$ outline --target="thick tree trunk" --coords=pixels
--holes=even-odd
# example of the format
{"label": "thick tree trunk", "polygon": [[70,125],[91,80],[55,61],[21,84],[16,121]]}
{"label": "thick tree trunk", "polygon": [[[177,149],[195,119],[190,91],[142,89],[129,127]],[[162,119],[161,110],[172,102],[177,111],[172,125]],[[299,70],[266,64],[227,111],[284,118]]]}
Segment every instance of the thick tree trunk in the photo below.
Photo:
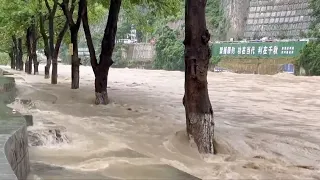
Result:
{"label": "thick tree trunk", "polygon": [[107,92],[108,72],[109,68],[106,68],[99,66],[98,67],[96,70],[95,77],[95,93],[96,97],[95,104],[103,104],[105,105],[109,103],[108,95]]}
{"label": "thick tree trunk", "polygon": [[211,51],[208,44],[210,36],[206,26],[205,15],[206,0],[186,0],[185,13],[185,38],[184,42],[185,48],[185,94],[183,99],[183,103],[185,107],[187,131],[190,139],[194,141],[197,145],[200,153],[214,153],[214,123],[213,112],[208,93],[207,80],[207,74],[209,62],[211,55]]}
{"label": "thick tree trunk", "polygon": [[71,61],[71,77],[72,82],[71,83],[71,89],[78,89],[79,87],[79,72],[80,60],[78,56],[78,39],[77,41],[78,35],[78,31],[79,30],[70,28],[71,38],[71,42],[73,45],[73,53]]}
{"label": "thick tree trunk", "polygon": [[59,57],[53,57],[52,62],[52,69],[51,80],[51,84],[57,84],[57,76],[58,78],[57,71],[57,58]]}
{"label": "thick tree trunk", "polygon": [[108,98],[107,89],[108,74],[110,66],[113,64],[112,55],[115,44],[115,38],[117,30],[117,25],[119,13],[121,5],[121,0],[111,0],[109,11],[107,26],[106,26],[103,39],[102,42],[101,48],[100,61],[98,66],[94,68],[95,76],[95,85],[96,99],[95,103],[98,104],[108,104],[109,102]]}

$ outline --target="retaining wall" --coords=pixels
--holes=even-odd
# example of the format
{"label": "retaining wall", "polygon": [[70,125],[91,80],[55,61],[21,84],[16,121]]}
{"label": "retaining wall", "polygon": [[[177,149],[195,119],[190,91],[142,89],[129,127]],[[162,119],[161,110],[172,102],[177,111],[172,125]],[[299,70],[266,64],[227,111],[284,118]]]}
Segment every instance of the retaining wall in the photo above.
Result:
{"label": "retaining wall", "polygon": [[293,58],[242,58],[228,57],[230,58],[225,57],[219,62],[218,66],[232,71],[237,73],[254,74],[264,74],[273,75],[278,73],[282,71],[282,66],[283,64],[294,63],[295,59]]}
{"label": "retaining wall", "polygon": [[25,119],[19,114],[14,114],[11,109],[6,106],[6,105],[14,100],[16,93],[14,78],[0,76],[0,180],[26,180],[30,169],[29,161],[28,144],[28,140],[26,124]]}

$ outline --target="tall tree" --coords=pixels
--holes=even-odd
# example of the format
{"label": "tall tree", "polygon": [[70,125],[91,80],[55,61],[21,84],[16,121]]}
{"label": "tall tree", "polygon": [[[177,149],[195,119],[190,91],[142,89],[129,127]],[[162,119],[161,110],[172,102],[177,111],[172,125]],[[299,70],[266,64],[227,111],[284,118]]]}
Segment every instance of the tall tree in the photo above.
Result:
{"label": "tall tree", "polygon": [[[48,33],[47,35],[45,26],[46,18],[46,13],[45,13],[41,11],[39,12],[40,26],[40,32],[43,38],[44,47],[45,54],[47,57],[47,63],[45,67],[45,78],[49,78],[50,77],[49,73],[51,65],[52,64],[51,84],[57,84],[57,74],[58,56],[61,44],[63,40],[65,34],[68,28],[68,21],[66,20],[61,24],[63,24],[57,36],[56,37],[56,32],[55,30],[58,26],[56,22],[57,21],[57,17],[58,5],[59,4],[58,0],[52,0],[51,6],[49,0],[45,0],[44,2],[47,10],[48,26]],[[39,0],[39,6],[42,7],[42,2],[43,1]]]}
{"label": "tall tree", "polygon": [[[88,14],[87,1],[85,0],[84,13],[82,17],[83,26],[85,34],[90,55],[90,60],[95,76],[95,86],[96,104],[106,104],[110,101],[108,99],[107,88],[107,84],[109,68],[113,64],[112,55],[115,43],[115,38],[117,30],[117,23],[119,15],[122,0],[110,0],[109,12],[107,24],[104,33],[103,39],[101,45],[101,51],[98,64],[95,50],[90,31],[88,19]],[[159,14],[168,14],[166,15],[174,14],[178,11],[177,8],[180,4],[180,1],[172,0],[155,1],[151,0],[150,1],[140,0],[126,0],[124,4],[124,8],[130,8],[137,4],[143,4],[147,5],[150,9]]]}
{"label": "tall tree", "polygon": [[111,0],[109,10],[109,14],[107,24],[104,33],[103,39],[101,45],[100,61],[98,63],[90,31],[88,19],[87,1],[84,0],[84,13],[82,19],[88,47],[90,54],[91,64],[95,77],[95,91],[96,97],[95,104],[108,104],[109,101],[107,91],[107,83],[109,68],[113,64],[112,55],[115,43],[115,38],[117,30],[117,24],[122,0]]}
{"label": "tall tree", "polygon": [[73,17],[73,12],[75,8],[76,4],[76,0],[72,0],[70,9],[69,6],[69,0],[63,0],[63,3],[60,4],[61,8],[62,9],[67,20],[69,25],[69,29],[71,37],[71,42],[73,46],[73,50],[71,64],[71,81],[72,79],[71,85],[71,89],[78,89],[79,87],[79,71],[80,61],[81,61],[78,55],[78,34],[81,23],[82,16],[84,7],[84,0],[79,0],[78,10],[78,14],[76,20],[76,22],[74,22]]}
{"label": "tall tree", "polygon": [[0,37],[1,41],[0,46],[0,51],[3,52],[3,47],[7,47],[5,49],[12,49],[8,52],[13,60],[15,58],[15,63],[12,62],[12,66],[22,71],[23,67],[23,63],[22,59],[24,47],[22,42],[26,41],[25,40],[25,34],[28,27],[32,24],[32,20],[35,13],[35,9],[34,9],[32,0],[24,1],[20,1],[0,0],[0,4],[5,4],[2,6],[0,6]]}
{"label": "tall tree", "polygon": [[26,35],[26,43],[28,56],[29,58],[27,62],[26,63],[26,69],[25,69],[28,74],[31,74],[32,72],[32,62],[34,65],[34,74],[38,74],[38,66],[39,64],[37,60],[36,47],[37,49],[37,38],[38,40],[36,33],[37,29],[36,31],[35,17],[32,17],[32,22],[31,26],[27,28]]}
{"label": "tall tree", "polygon": [[210,39],[210,35],[207,29],[205,14],[205,9],[207,0],[186,0],[185,9],[185,38],[184,42],[185,48],[185,92],[183,100],[183,103],[185,107],[187,131],[189,138],[193,139],[196,144],[200,153],[214,153],[214,146],[213,142],[214,134],[214,123],[213,112],[208,93],[207,80],[207,74],[209,62],[211,55],[211,51],[208,43]]}

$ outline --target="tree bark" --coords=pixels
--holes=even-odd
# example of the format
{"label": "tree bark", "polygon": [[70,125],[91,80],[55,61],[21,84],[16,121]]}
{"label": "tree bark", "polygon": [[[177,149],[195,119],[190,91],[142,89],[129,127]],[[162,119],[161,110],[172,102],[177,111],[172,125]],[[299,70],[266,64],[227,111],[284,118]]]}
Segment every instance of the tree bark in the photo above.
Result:
{"label": "tree bark", "polygon": [[25,63],[25,72],[29,74],[33,73],[32,72],[32,66],[33,56],[31,52],[32,50],[32,40],[33,42],[31,28],[30,26],[28,29],[27,27],[26,38],[26,43],[28,56],[28,60]]}
{"label": "tree bark", "polygon": [[[35,18],[34,16],[32,20],[31,31],[31,53],[32,59],[34,66],[34,75],[40,74],[39,73],[38,68],[39,64],[37,58],[37,52],[36,54],[37,47],[37,43],[38,39],[37,36],[36,23]],[[30,66],[31,66],[32,66],[32,62],[31,61]],[[31,67],[30,68],[32,69]]]}
{"label": "tree bark", "polygon": [[22,45],[22,39],[20,38],[18,38],[18,63],[19,61],[18,66],[19,69],[17,70],[23,71],[24,68],[23,67],[24,63],[23,65],[23,59],[22,61],[23,56]]}
{"label": "tree bark", "polygon": [[[50,67],[54,60],[54,52],[53,52],[55,48],[54,45],[55,34],[54,29],[54,20],[58,5],[58,1],[56,0],[52,1],[54,2],[52,9],[50,6],[48,0],[45,0],[45,4],[49,13],[48,17],[49,23],[48,32],[49,30],[49,35],[48,37],[45,33],[44,26],[44,18],[42,14],[41,13],[40,19],[41,17],[40,23],[43,23],[41,24],[40,25],[41,33],[43,37],[45,42],[45,47],[47,46],[46,50],[47,58],[47,63],[45,67],[45,77],[47,80],[50,76]],[[56,72],[57,70],[55,69],[52,71]],[[45,40],[45,37],[46,38],[48,39]]]}
{"label": "tree bark", "polygon": [[12,47],[9,53],[10,59],[11,69],[14,69],[14,65],[15,67],[14,62],[14,54],[13,49]]}
{"label": "tree bark", "polygon": [[14,59],[15,57],[14,61],[15,61],[14,65],[15,63],[15,69],[18,70],[19,68],[19,57],[18,44],[17,39],[15,35],[12,36],[13,45]]}
{"label": "tree bark", "polygon": [[208,93],[207,80],[207,74],[209,62],[211,55],[211,51],[208,44],[210,36],[206,26],[205,14],[206,0],[186,0],[185,11],[185,38],[184,42],[185,48],[185,94],[183,99],[183,103],[185,108],[186,116],[187,133],[190,139],[194,141],[197,145],[200,153],[214,153],[214,123],[213,112]]}
{"label": "tree bark", "polygon": [[49,71],[50,69],[52,59],[50,50],[49,45],[49,40],[45,30],[44,23],[45,19],[44,21],[44,15],[40,12],[39,16],[40,18],[39,22],[40,28],[40,33],[43,39],[44,47],[44,52],[47,59],[47,62],[45,68],[45,79],[49,79],[50,75]]}
{"label": "tree bark", "polygon": [[[45,67],[45,78],[50,78],[50,68],[52,63],[53,65],[53,52],[52,52],[54,48],[54,14],[51,12],[49,16],[49,27],[48,32],[49,30],[48,45],[48,54],[47,63]],[[51,79],[53,75],[51,73]],[[51,71],[56,71],[54,70],[53,70]],[[52,79],[51,80],[52,82]]]}
{"label": "tree bark", "polygon": [[11,69],[16,69],[16,57],[17,53],[15,52],[17,52],[16,48],[17,50],[16,45],[16,40],[15,36],[12,36],[12,45],[11,50],[12,54],[11,65]]}
{"label": "tree bark", "polygon": [[55,46],[52,52],[53,52],[52,59],[52,71],[51,84],[57,84],[57,77],[58,77],[57,73],[57,69],[58,61],[57,61],[59,54],[60,47],[64,36],[68,28],[68,22],[66,21],[63,28],[58,35]]}
{"label": "tree bark", "polygon": [[75,0],[72,1],[70,9],[68,8],[69,0],[64,0],[62,4],[60,4],[61,8],[63,11],[69,25],[69,27],[71,38],[71,42],[73,45],[73,53],[71,59],[71,78],[72,82],[71,83],[71,89],[78,89],[79,87],[79,77],[80,77],[79,73],[80,59],[78,55],[78,34],[83,14],[84,7],[85,3],[84,0],[80,0],[79,2],[78,11],[77,21],[75,23],[73,19],[73,14],[75,7]]}
{"label": "tree bark", "polygon": [[78,56],[78,42],[77,37],[78,39],[78,31],[71,29],[70,28],[71,38],[71,42],[73,45],[73,54],[71,60],[71,81],[72,79],[71,85],[71,89],[78,89],[79,87],[79,73],[80,60]]}
{"label": "tree bark", "polygon": [[104,36],[101,45],[101,51],[99,64],[97,61],[90,31],[88,23],[87,6],[87,1],[85,1],[83,20],[83,26],[90,54],[91,63],[95,76],[95,93],[96,97],[95,104],[108,104],[109,101],[107,91],[107,84],[109,68],[113,64],[112,55],[115,44],[115,37],[116,35],[118,18],[121,5],[121,0],[111,0],[110,4],[107,24],[104,32]]}
{"label": "tree bark", "polygon": [[108,19],[106,29],[105,27],[104,35],[101,46],[100,60],[99,64],[97,68],[95,68],[95,85],[96,99],[95,103],[98,104],[108,104],[109,102],[108,96],[107,92],[108,76],[109,69],[113,63],[112,56],[115,44],[115,40],[117,29],[117,25],[119,13],[121,5],[121,0],[111,0],[109,11]]}

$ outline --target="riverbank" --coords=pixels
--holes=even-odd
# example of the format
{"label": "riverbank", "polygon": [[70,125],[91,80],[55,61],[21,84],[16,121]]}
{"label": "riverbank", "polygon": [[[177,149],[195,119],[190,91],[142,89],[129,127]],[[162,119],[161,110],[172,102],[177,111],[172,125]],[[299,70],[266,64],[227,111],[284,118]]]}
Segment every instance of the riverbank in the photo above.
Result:
{"label": "riverbank", "polygon": [[30,169],[29,162],[28,143],[26,125],[25,119],[19,114],[6,106],[8,104],[15,100],[16,92],[15,83],[14,78],[10,77],[6,77],[0,76],[0,135],[0,179],[3,180],[25,180],[29,173]]}
{"label": "riverbank", "polygon": [[94,78],[91,67],[80,67],[80,90],[70,90],[70,66],[59,65],[59,77],[57,85],[50,85],[50,80],[43,79],[43,70],[36,76],[17,72],[17,87],[23,89],[18,96],[31,98],[34,104],[34,108],[27,108],[18,104],[14,104],[15,110],[34,115],[34,126],[27,129],[31,132],[47,134],[48,129],[57,129],[70,140],[52,144],[52,138],[48,138],[45,145],[30,147],[30,152],[32,179],[69,179],[73,177],[80,179],[88,179],[88,175],[94,179],[151,179],[155,177],[165,179],[175,179],[186,174],[203,179],[318,179],[320,172],[320,126],[319,122],[320,96],[319,77],[298,77],[286,74],[278,74],[273,76],[226,73],[208,73],[209,92],[215,114],[215,137],[221,148],[217,155],[203,157],[197,153],[195,147],[191,146],[185,137],[185,115],[182,103],[184,78],[184,72],[172,72],[157,70],[119,69],[110,69],[108,91],[112,102],[106,106],[94,106]]}

